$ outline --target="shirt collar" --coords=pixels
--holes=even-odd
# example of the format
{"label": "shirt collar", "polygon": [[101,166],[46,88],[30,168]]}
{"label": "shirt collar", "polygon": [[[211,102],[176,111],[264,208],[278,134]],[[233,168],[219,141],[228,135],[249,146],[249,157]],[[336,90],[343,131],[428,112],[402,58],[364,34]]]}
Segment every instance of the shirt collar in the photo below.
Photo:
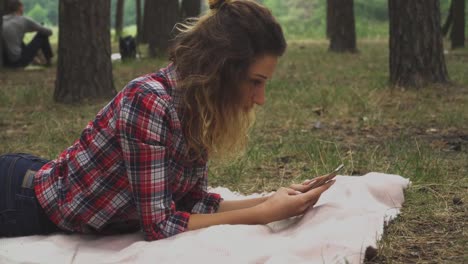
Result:
{"label": "shirt collar", "polygon": [[167,92],[172,98],[172,100],[177,112],[180,114],[181,112],[182,107],[183,95],[182,91],[179,90],[181,89],[177,89],[177,83],[178,75],[174,63],[170,63],[167,67],[160,70],[160,73],[165,80],[166,82],[166,88]]}

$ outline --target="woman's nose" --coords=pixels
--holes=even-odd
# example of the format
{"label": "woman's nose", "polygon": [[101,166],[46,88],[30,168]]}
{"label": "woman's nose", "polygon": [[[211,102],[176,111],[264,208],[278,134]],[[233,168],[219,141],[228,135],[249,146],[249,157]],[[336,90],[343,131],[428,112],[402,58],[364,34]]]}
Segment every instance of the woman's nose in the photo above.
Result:
{"label": "woman's nose", "polygon": [[265,85],[262,85],[262,86],[255,90],[255,93],[253,97],[253,102],[256,104],[261,106],[262,105],[265,103]]}

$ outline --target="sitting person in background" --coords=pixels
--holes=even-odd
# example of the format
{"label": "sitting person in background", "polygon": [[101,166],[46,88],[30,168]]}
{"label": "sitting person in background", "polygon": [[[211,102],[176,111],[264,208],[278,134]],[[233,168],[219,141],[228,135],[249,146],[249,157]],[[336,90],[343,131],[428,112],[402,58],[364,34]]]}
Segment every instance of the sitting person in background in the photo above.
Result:
{"label": "sitting person in background", "polygon": [[[8,0],[6,7],[6,15],[3,16],[3,23],[2,32],[4,52],[4,65],[8,67],[26,67],[31,63],[41,50],[45,60],[45,65],[50,66],[51,64],[51,59],[53,55],[49,41],[49,36],[52,35],[52,30],[43,26],[31,19],[23,16],[23,5],[21,1],[17,0]],[[26,32],[37,32],[29,44],[24,44],[23,39]]]}

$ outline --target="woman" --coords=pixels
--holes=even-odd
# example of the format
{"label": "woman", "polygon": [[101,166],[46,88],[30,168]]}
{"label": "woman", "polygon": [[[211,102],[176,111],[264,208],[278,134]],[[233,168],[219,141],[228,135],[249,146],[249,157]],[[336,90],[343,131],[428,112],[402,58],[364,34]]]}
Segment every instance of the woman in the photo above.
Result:
{"label": "woman", "polygon": [[280,26],[266,8],[252,1],[244,0],[233,1],[213,0],[209,2],[211,11],[193,24],[181,26],[170,53],[171,64],[156,73],[145,75],[130,82],[86,127],[77,141],[52,161],[47,162],[26,154],[11,154],[0,157],[0,185],[11,189],[0,197],[0,213],[5,220],[0,225],[0,234],[10,236],[45,234],[57,231],[111,234],[138,230],[142,230],[146,240],[156,240],[172,236],[182,232],[222,224],[264,224],[301,214],[318,200],[321,193],[331,186],[333,182],[311,190],[308,184],[295,184],[288,188],[280,188],[273,196],[237,201],[225,201],[217,194],[207,192],[207,161],[214,158],[225,159],[243,151],[246,141],[247,130],[252,122],[252,108],[264,104],[265,84],[272,77],[278,58],[286,50],[286,43]]}

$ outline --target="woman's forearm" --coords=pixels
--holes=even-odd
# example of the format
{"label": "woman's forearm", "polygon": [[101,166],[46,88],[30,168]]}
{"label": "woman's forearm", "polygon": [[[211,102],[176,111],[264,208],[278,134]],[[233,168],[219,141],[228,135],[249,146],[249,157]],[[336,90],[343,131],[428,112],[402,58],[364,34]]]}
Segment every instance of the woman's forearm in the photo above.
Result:
{"label": "woman's forearm", "polygon": [[253,198],[249,199],[235,200],[221,201],[217,212],[219,213],[224,212],[241,209],[250,208],[262,203],[268,199],[268,195],[263,197]]}
{"label": "woman's forearm", "polygon": [[254,206],[247,208],[216,213],[210,214],[192,214],[189,219],[188,226],[188,230],[194,230],[207,227],[216,225],[229,224],[233,225],[236,224],[244,224],[248,225],[259,224],[264,224],[269,221],[264,218],[264,214],[260,211],[262,210],[261,206]]}
{"label": "woman's forearm", "polygon": [[193,230],[207,227],[215,225],[230,224],[264,224],[304,214],[308,208],[315,205],[323,192],[333,185],[335,181],[334,180],[306,192],[302,192],[291,188],[280,188],[276,193],[271,196],[237,201],[225,201],[221,203],[217,213],[209,214],[192,214],[189,219],[188,226],[188,230]]}
{"label": "woman's forearm", "polygon": [[259,205],[268,199],[268,196],[241,200],[222,201],[220,204],[217,212],[212,214],[192,214],[189,219],[188,228],[190,231],[215,225],[228,224],[264,224],[268,222],[265,218],[265,214],[262,213],[262,206],[257,206]]}

